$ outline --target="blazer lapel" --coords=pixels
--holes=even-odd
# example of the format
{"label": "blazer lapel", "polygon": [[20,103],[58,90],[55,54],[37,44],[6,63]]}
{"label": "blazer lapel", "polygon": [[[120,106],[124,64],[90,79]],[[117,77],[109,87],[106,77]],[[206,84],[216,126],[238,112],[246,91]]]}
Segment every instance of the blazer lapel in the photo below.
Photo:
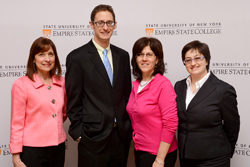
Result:
{"label": "blazer lapel", "polygon": [[111,45],[110,46],[112,54],[113,64],[113,88],[115,85],[117,80],[118,74],[119,65],[120,61],[120,57],[119,54],[115,48]]}
{"label": "blazer lapel", "polygon": [[92,40],[88,43],[89,45],[89,56],[94,65],[105,81],[111,86],[111,82],[110,81],[105,67],[103,63],[97,50],[92,41]]}
{"label": "blazer lapel", "polygon": [[179,93],[178,94],[178,98],[181,99],[177,101],[179,102],[182,109],[182,110],[186,112],[186,99],[185,101],[186,97],[186,93],[187,89],[186,80],[182,81],[184,82],[181,82],[180,90],[178,91]]}
{"label": "blazer lapel", "polygon": [[210,71],[210,75],[206,82],[205,82],[198,92],[195,96],[191,101],[187,109],[188,110],[192,109],[194,107],[198,104],[213,92],[216,88],[216,86],[215,85],[217,80],[218,80],[216,76],[211,72]]}

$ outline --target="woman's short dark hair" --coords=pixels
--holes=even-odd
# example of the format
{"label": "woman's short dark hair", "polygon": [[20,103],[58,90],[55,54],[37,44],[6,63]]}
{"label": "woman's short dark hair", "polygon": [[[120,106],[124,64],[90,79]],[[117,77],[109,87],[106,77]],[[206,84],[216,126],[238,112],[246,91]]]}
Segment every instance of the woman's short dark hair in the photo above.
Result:
{"label": "woman's short dark hair", "polygon": [[111,13],[113,17],[114,20],[112,21],[115,21],[115,14],[113,8],[109,5],[107,5],[101,4],[97,6],[92,10],[91,15],[90,17],[91,21],[96,21],[94,20],[97,13],[101,11],[107,11]]}
{"label": "woman's short dark hair", "polygon": [[185,45],[182,50],[182,61],[186,60],[185,59],[185,54],[190,50],[198,50],[200,54],[203,54],[207,62],[207,66],[206,67],[208,72],[211,58],[210,51],[208,45],[205,43],[201,43],[200,41],[196,40],[193,41]]}
{"label": "woman's short dark hair", "polygon": [[146,46],[149,46],[152,51],[153,51],[155,55],[158,59],[158,63],[155,66],[155,67],[154,71],[152,75],[154,76],[159,73],[159,74],[163,75],[165,71],[165,66],[163,58],[163,50],[161,42],[158,39],[150,37],[143,37],[139,39],[135,42],[135,43],[132,50],[132,58],[131,62],[132,66],[132,72],[135,78],[135,79],[142,80],[142,73],[137,64],[136,59],[136,54],[141,52]]}
{"label": "woman's short dark hair", "polygon": [[28,58],[26,76],[28,76],[33,82],[33,74],[36,73],[37,73],[37,68],[34,62],[35,55],[41,52],[47,52],[51,47],[53,51],[55,56],[55,63],[54,67],[50,72],[51,78],[54,74],[58,78],[60,77],[62,72],[60,63],[57,52],[55,44],[49,39],[44,37],[40,37],[34,41],[30,49],[29,58]]}

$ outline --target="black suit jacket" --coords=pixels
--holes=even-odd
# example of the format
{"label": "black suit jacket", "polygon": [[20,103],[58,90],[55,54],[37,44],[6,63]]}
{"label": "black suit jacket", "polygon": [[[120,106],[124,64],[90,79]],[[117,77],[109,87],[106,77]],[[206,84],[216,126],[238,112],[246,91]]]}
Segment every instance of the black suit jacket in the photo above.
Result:
{"label": "black suit jacket", "polygon": [[129,59],[129,54],[125,51],[113,45],[110,46],[112,52],[113,66],[113,87],[110,83],[107,72],[95,46],[92,41],[83,46],[74,50],[67,56],[66,63],[66,67],[67,69],[65,78],[66,82],[67,102],[67,115],[71,122],[69,129],[69,133],[75,141],[81,135],[81,142],[90,150],[94,152],[99,152],[107,145],[111,131],[113,126],[114,118],[116,118],[118,131],[124,144],[127,146],[130,142],[131,138],[131,123],[126,111],[126,106],[131,90],[131,75]]}
{"label": "black suit jacket", "polygon": [[178,143],[180,155],[181,158],[200,159],[209,159],[229,154],[233,155],[235,149],[235,145],[238,138],[239,127],[240,121],[237,106],[236,93],[234,88],[230,85],[220,80],[211,72],[209,77],[191,101],[186,110],[186,91],[187,87],[186,83],[186,79],[179,81],[175,84],[175,90],[177,94],[177,105],[179,121],[178,134]]}

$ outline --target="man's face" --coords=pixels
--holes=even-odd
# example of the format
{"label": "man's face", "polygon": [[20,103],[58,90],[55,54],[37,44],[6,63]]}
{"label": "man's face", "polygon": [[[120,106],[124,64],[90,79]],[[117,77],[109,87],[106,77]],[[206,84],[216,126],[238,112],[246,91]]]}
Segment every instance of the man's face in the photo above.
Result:
{"label": "man's face", "polygon": [[[95,33],[94,38],[95,42],[99,43],[97,44],[109,42],[110,39],[112,35],[113,31],[116,27],[116,22],[114,22],[114,20],[112,14],[108,11],[101,11],[97,13],[96,13],[94,21],[96,23],[94,23],[90,21],[89,24],[90,22],[91,29],[93,29]],[[109,22],[107,23],[106,23],[102,26],[101,26],[97,23],[101,23],[102,22]],[[112,26],[108,23],[113,22],[115,23],[113,24]]]}

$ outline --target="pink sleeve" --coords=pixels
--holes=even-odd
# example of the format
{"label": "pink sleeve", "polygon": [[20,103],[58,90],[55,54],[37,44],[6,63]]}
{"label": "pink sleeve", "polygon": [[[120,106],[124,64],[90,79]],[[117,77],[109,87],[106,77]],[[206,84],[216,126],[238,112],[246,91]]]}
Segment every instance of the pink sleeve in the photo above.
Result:
{"label": "pink sleeve", "polygon": [[26,105],[27,97],[27,93],[25,85],[20,79],[19,79],[15,81],[12,87],[11,94],[11,134],[9,147],[11,153],[17,153],[22,152],[23,142],[23,133],[25,118]]}
{"label": "pink sleeve", "polygon": [[176,131],[178,127],[178,118],[177,113],[176,98],[176,94],[172,85],[170,81],[169,80],[164,82],[163,83],[161,86],[162,90],[159,97],[159,104],[162,116],[163,128],[161,137],[161,141],[171,144],[175,136]]}

